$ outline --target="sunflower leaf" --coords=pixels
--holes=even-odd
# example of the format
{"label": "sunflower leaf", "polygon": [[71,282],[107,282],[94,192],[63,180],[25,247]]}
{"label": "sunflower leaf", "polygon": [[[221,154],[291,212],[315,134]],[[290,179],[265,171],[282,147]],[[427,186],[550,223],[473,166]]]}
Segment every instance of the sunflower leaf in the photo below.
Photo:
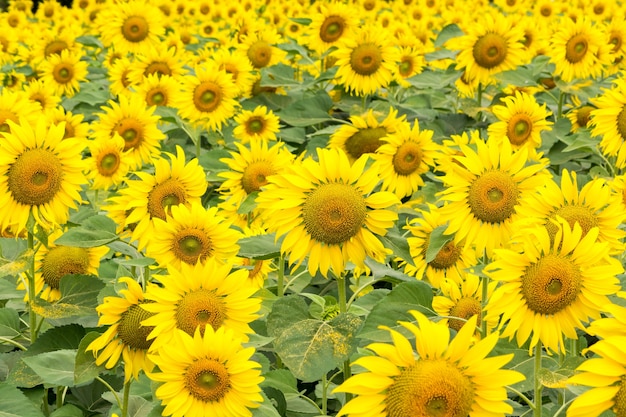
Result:
{"label": "sunflower leaf", "polygon": [[58,238],[56,239],[55,244],[62,245],[87,248],[101,246],[119,239],[116,230],[116,225],[114,221],[108,217],[103,215],[96,215],[88,217],[80,226],[71,228]]}
{"label": "sunflower leaf", "polygon": [[425,256],[425,262],[428,263],[434,260],[441,249],[449,242],[453,239],[453,235],[444,235],[446,228],[447,230],[447,225],[437,226],[429,235],[429,240]]}
{"label": "sunflower leaf", "polygon": [[16,310],[9,308],[0,308],[0,337],[11,338],[16,337],[21,334],[20,329],[20,321],[18,312]]}
{"label": "sunflower leaf", "polygon": [[76,350],[63,349],[51,352],[48,352],[33,356],[23,358],[23,361],[41,377],[46,384],[66,386],[74,386],[74,370]]}
{"label": "sunflower leaf", "polygon": [[105,370],[105,366],[103,365],[98,366],[95,362],[95,358],[93,352],[89,351],[86,351],[86,347],[94,340],[99,337],[102,333],[95,332],[91,332],[83,337],[79,344],[75,362],[74,375],[74,380],[76,384],[82,384],[92,380]]}
{"label": "sunflower leaf", "polygon": [[263,235],[259,235],[242,238],[238,242],[240,249],[238,256],[248,258],[260,260],[264,260],[276,258],[280,255],[280,245],[275,242],[275,234],[265,234]]}
{"label": "sunflower leaf", "polygon": [[0,417],[43,417],[43,413],[24,395],[22,391],[6,382],[0,382],[0,398],[2,398],[2,409],[0,412]]}

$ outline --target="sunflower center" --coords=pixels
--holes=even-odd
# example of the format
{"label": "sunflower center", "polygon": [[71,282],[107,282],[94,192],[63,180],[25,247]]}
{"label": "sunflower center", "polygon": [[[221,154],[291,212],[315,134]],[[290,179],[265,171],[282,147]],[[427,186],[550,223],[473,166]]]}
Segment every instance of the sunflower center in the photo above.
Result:
{"label": "sunflower center", "polygon": [[253,67],[257,69],[265,67],[270,63],[272,55],[272,49],[271,45],[267,42],[262,40],[258,40],[251,45],[247,51],[247,55]]}
{"label": "sunflower center", "polygon": [[353,186],[339,183],[330,183],[321,185],[309,194],[302,208],[303,221],[306,229],[313,239],[330,245],[344,243],[357,234],[363,225],[366,217],[366,208],[365,199]]}
{"label": "sunflower center", "polygon": [[[572,229],[577,222],[579,224],[582,230],[582,236],[585,236],[591,228],[598,226],[598,220],[594,213],[587,207],[575,205],[567,205],[555,210],[549,218],[554,219],[559,216],[566,220]],[[546,228],[551,238],[553,240],[558,230],[558,226],[551,221],[546,222]]]}
{"label": "sunflower center", "polygon": [[626,141],[626,106],[625,104],[620,112],[617,117],[617,128],[620,135],[623,141]]}
{"label": "sunflower center", "polygon": [[264,121],[262,117],[254,117],[252,118],[246,122],[245,126],[246,128],[246,132],[250,135],[258,134],[264,131],[265,125]]}
{"label": "sunflower center", "polygon": [[473,181],[469,188],[468,198],[468,202],[471,212],[479,219],[488,223],[501,223],[510,217],[515,211],[515,207],[518,197],[518,190],[513,178],[509,175],[500,171],[489,171],[484,173]]}
{"label": "sunflower center", "polygon": [[382,64],[382,60],[383,60],[381,48],[373,43],[364,43],[354,48],[351,54],[350,61],[352,70],[359,75],[366,76],[372,75],[379,69]]}
{"label": "sunflower center", "polygon": [[575,301],[581,289],[582,279],[580,270],[570,259],[553,254],[547,254],[528,267],[522,279],[522,293],[530,310],[540,314],[555,314],[567,307]]}
{"label": "sunflower center", "polygon": [[227,317],[227,307],[222,299],[212,290],[201,288],[184,295],[177,305],[176,316],[177,327],[192,336],[199,325],[202,335],[206,325],[210,325],[215,331],[219,328]]}
{"label": "sunflower center", "polygon": [[23,152],[10,167],[8,171],[8,187],[13,197],[18,203],[26,205],[40,205],[50,202],[61,188],[63,173],[63,168],[61,163],[58,159],[51,151],[39,148],[35,148]]}
{"label": "sunflower center", "polygon": [[161,89],[151,89],[146,95],[146,101],[149,106],[157,105],[158,106],[167,106],[167,97]]}
{"label": "sunflower center", "polygon": [[332,43],[338,40],[342,35],[344,31],[345,25],[345,21],[342,17],[338,16],[330,16],[325,19],[320,28],[319,35],[321,40],[327,43]]}
{"label": "sunflower center", "polygon": [[618,392],[615,394],[613,410],[617,416],[621,417],[626,415],[626,376],[622,375],[620,381]]}
{"label": "sunflower center", "polygon": [[166,209],[173,205],[182,204],[186,202],[186,194],[184,189],[179,180],[171,178],[161,183],[154,186],[148,197],[148,211],[152,218],[156,217],[165,220],[166,218]]}
{"label": "sunflower center", "polygon": [[395,171],[400,175],[406,176],[411,174],[419,168],[422,160],[422,150],[418,143],[412,142],[406,142],[399,146],[394,156],[392,161]]}
{"label": "sunflower center", "polygon": [[244,170],[242,176],[242,186],[247,194],[260,190],[260,188],[268,183],[267,178],[269,176],[275,174],[275,170],[269,161],[256,161],[249,164]]}
{"label": "sunflower center", "polygon": [[56,82],[60,84],[65,84],[72,80],[74,74],[73,67],[66,63],[60,63],[55,66],[52,72],[53,77]]}
{"label": "sunflower center", "polygon": [[18,122],[18,118],[16,114],[10,111],[0,109],[0,132],[4,132],[6,133],[10,132],[10,128],[6,120],[10,120],[17,123]]}
{"label": "sunflower center", "polygon": [[140,304],[152,302],[151,300],[140,300],[137,304],[131,305],[125,312],[121,314],[117,331],[119,337],[123,343],[131,348],[139,350],[145,350],[149,349],[152,343],[153,339],[146,339],[155,327],[141,325],[141,322],[151,317],[156,313],[147,312]]}
{"label": "sunflower center", "polygon": [[129,16],[124,22],[121,28],[122,34],[127,41],[136,43],[144,40],[148,36],[149,32],[149,26],[148,22],[144,17],[140,16]]}
{"label": "sunflower center", "polygon": [[612,31],[610,35],[610,38],[609,43],[613,46],[612,51],[613,53],[617,53],[620,49],[622,45],[623,42],[622,37],[620,33],[616,31]]}
{"label": "sunflower center", "polygon": [[144,128],[143,124],[139,121],[133,118],[124,118],[118,122],[114,130],[124,139],[125,143],[124,147],[124,151],[126,151],[133,148],[137,148],[142,142],[144,138]]}
{"label": "sunflower center", "polygon": [[144,72],[144,76],[147,76],[151,74],[156,74],[160,76],[163,75],[168,75],[168,76],[172,75],[172,71],[166,62],[151,62],[146,68]]}
{"label": "sunflower center", "polygon": [[68,45],[65,41],[61,40],[54,40],[49,43],[46,46],[44,50],[44,56],[47,57],[54,54],[61,54],[62,51],[68,49]]}
{"label": "sunflower center", "polygon": [[213,248],[212,242],[209,236],[204,231],[196,229],[186,229],[178,232],[174,239],[173,251],[176,257],[187,264],[195,264],[200,261],[202,261],[211,255]]}
{"label": "sunflower center", "polygon": [[59,289],[60,280],[63,276],[73,274],[87,274],[89,266],[89,255],[87,250],[83,248],[75,247],[58,246],[50,249],[43,259],[42,264],[42,274],[44,281],[50,288]]}
{"label": "sunflower center", "polygon": [[441,270],[445,270],[451,267],[458,261],[460,257],[461,251],[460,247],[456,245],[453,241],[449,241],[441,248],[434,259],[427,264],[435,269]]}
{"label": "sunflower center", "polygon": [[479,66],[489,69],[493,68],[503,63],[506,58],[508,49],[506,39],[500,35],[495,33],[487,33],[479,38],[473,46],[473,55],[474,59]]}
{"label": "sunflower center", "polygon": [[588,124],[590,120],[590,114],[595,108],[591,106],[584,106],[579,109],[578,110],[576,114],[576,119],[578,126],[583,127],[587,127]]}
{"label": "sunflower center", "polygon": [[97,168],[100,175],[104,176],[109,177],[116,173],[120,165],[120,159],[117,153],[110,152],[98,156],[97,161]]}
{"label": "sunflower center", "polygon": [[578,34],[571,37],[568,41],[566,45],[566,52],[565,56],[567,60],[571,63],[577,63],[581,61],[585,56],[587,52],[588,48],[588,42],[587,37],[583,34]]}
{"label": "sunflower center", "polygon": [[372,128],[371,127],[360,129],[346,140],[344,145],[347,152],[353,159],[357,159],[365,153],[374,153],[384,142],[380,140],[388,134],[387,130],[381,126]]}
{"label": "sunflower center", "polygon": [[228,370],[224,364],[213,359],[205,358],[199,358],[190,365],[186,370],[184,379],[186,388],[195,399],[208,403],[218,401],[226,395],[231,387],[230,376]]}
{"label": "sunflower center", "polygon": [[512,145],[520,146],[524,144],[530,136],[532,131],[533,124],[531,118],[526,114],[515,114],[508,123],[507,131],[507,135]]}
{"label": "sunflower center", "polygon": [[398,68],[399,68],[399,72],[401,76],[405,78],[412,74],[413,68],[414,68],[413,59],[410,57],[406,57],[401,60],[401,61]]}
{"label": "sunflower center", "polygon": [[195,87],[193,95],[193,101],[195,106],[199,111],[206,112],[213,112],[219,105],[222,100],[222,90],[218,84],[210,81],[205,81]]}
{"label": "sunflower center", "polygon": [[432,417],[466,417],[471,410],[474,399],[474,390],[471,380],[466,376],[455,366],[444,360],[419,360],[413,366],[403,369],[400,375],[396,377],[392,385],[388,388],[386,414],[389,417],[425,416]]}
{"label": "sunflower center", "polygon": [[449,316],[458,317],[454,319],[449,319],[448,326],[458,332],[461,329],[468,319],[475,315],[476,315],[480,323],[482,307],[480,301],[472,297],[463,297],[451,308]]}

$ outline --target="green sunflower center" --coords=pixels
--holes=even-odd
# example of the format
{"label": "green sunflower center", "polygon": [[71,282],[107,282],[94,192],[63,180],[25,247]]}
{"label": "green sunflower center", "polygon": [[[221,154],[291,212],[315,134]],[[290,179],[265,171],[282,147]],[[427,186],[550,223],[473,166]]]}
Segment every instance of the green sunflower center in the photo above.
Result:
{"label": "green sunflower center", "polygon": [[567,61],[574,64],[579,62],[584,59],[588,49],[588,37],[584,34],[580,33],[575,35],[570,38],[566,44],[566,50],[565,57]]}
{"label": "green sunflower center", "polygon": [[307,232],[313,239],[330,245],[343,243],[356,235],[363,225],[366,217],[366,206],[364,197],[351,185],[336,183],[322,184],[308,196],[302,208],[303,221]]}
{"label": "green sunflower center", "polygon": [[265,67],[270,63],[272,56],[272,46],[267,42],[262,40],[258,40],[251,45],[248,50],[247,53],[248,58],[253,66],[253,67],[257,69]]}
{"label": "green sunflower center", "polygon": [[149,91],[146,95],[146,101],[149,106],[157,105],[158,106],[167,106],[167,95],[161,88],[156,88]]}
{"label": "green sunflower center", "polygon": [[206,358],[199,358],[188,367],[184,375],[184,382],[185,386],[191,395],[196,399],[205,403],[209,403],[218,401],[226,395],[231,388],[230,375],[225,365],[217,360]]}
{"label": "green sunflower center", "polygon": [[453,241],[449,241],[440,249],[436,256],[429,264],[432,268],[439,270],[445,270],[453,266],[459,259],[461,254],[461,250],[459,246],[454,243]]}
{"label": "green sunflower center", "polygon": [[123,36],[127,41],[135,43],[143,41],[147,37],[149,33],[149,26],[148,22],[144,17],[140,16],[129,16],[124,22],[122,26],[121,31]]}
{"label": "green sunflower center", "polygon": [[156,217],[165,220],[166,218],[166,209],[173,205],[182,204],[186,202],[186,193],[184,187],[178,179],[170,178],[163,182],[154,186],[154,187],[148,196],[148,211],[152,218]]}
{"label": "green sunflower center", "polygon": [[70,82],[73,78],[74,70],[71,64],[65,63],[62,62],[56,65],[52,71],[52,75],[55,81],[60,84],[66,84]]}
{"label": "green sunflower center", "polygon": [[196,109],[202,112],[212,112],[216,110],[222,101],[223,95],[221,87],[216,83],[209,81],[205,81],[196,86],[193,93],[193,102]]}
{"label": "green sunflower center", "polygon": [[270,162],[265,160],[261,160],[252,162],[244,169],[241,182],[243,188],[247,194],[260,190],[260,188],[268,183],[267,177],[276,173],[274,168]]}
{"label": "green sunflower center", "polygon": [[488,33],[480,37],[479,37],[473,47],[473,55],[474,59],[479,66],[488,69],[496,67],[504,62],[507,56],[508,47],[506,39],[500,35],[495,33]]}
{"label": "green sunflower center", "polygon": [[488,171],[476,178],[469,187],[468,202],[471,211],[476,218],[488,223],[500,223],[511,217],[514,212],[518,197],[518,191],[516,183],[510,175],[501,171]]}
{"label": "green sunflower center", "polygon": [[202,261],[211,255],[213,251],[213,247],[211,239],[205,231],[193,228],[178,231],[174,238],[174,243],[172,249],[175,257],[188,264],[195,264],[200,261]]}
{"label": "green sunflower center", "polygon": [[176,311],[176,316],[177,328],[182,330],[191,335],[195,332],[196,328],[200,328],[201,333],[204,333],[204,329],[206,325],[210,325],[215,330],[219,328],[227,317],[227,308],[223,299],[212,290],[202,288],[185,294],[179,302]]}
{"label": "green sunflower center", "polygon": [[354,48],[350,57],[350,64],[353,71],[357,74],[364,76],[369,76],[377,72],[377,70],[381,67],[383,59],[381,48],[377,45],[373,43],[363,43]]}
{"label": "green sunflower center", "polygon": [[558,313],[573,303],[577,298],[582,285],[582,278],[580,270],[570,259],[553,254],[547,254],[528,267],[522,279],[522,293],[527,302],[528,308],[537,313],[546,315]]}
{"label": "green sunflower center", "polygon": [[57,157],[50,151],[46,149],[36,148],[24,151],[10,167],[8,171],[8,188],[15,200],[19,203],[25,205],[39,205],[47,203],[53,200],[61,188],[63,173],[63,168],[61,163]]}
{"label": "green sunflower center", "polygon": [[530,136],[532,132],[533,124],[532,120],[529,115],[525,114],[514,114],[508,123],[507,130],[507,136],[512,144],[516,146],[521,146],[527,141]]}
{"label": "green sunflower center", "polygon": [[448,326],[458,332],[463,326],[467,320],[476,315],[478,318],[478,322],[480,322],[482,309],[481,302],[475,298],[471,297],[463,297],[450,309],[450,316],[457,317],[459,319],[449,319]]}
{"label": "green sunflower center", "polygon": [[97,156],[96,161],[97,168],[100,175],[109,177],[113,175],[118,169],[120,165],[120,157],[118,153],[114,152],[108,152]]}
{"label": "green sunflower center", "polygon": [[89,270],[89,254],[86,248],[58,246],[50,249],[43,259],[41,270],[44,281],[50,288],[59,289],[60,280],[63,276],[73,274],[87,274]]}
{"label": "green sunflower center", "polygon": [[413,73],[414,65],[414,61],[412,57],[403,57],[398,67],[399,72],[402,77],[405,78],[409,76]]}
{"label": "green sunflower center", "polygon": [[384,127],[380,126],[378,127],[369,127],[360,129],[346,140],[344,146],[350,157],[356,160],[362,155],[366,153],[374,153],[384,142],[380,140],[388,134],[387,130]]}
{"label": "green sunflower center", "polygon": [[621,48],[623,41],[621,33],[617,31],[613,31],[610,33],[609,44],[613,46],[612,49],[612,53],[617,53]]}
{"label": "green sunflower center", "polygon": [[136,148],[140,146],[144,139],[144,125],[139,120],[132,118],[122,118],[116,125],[114,129],[124,140],[125,144],[124,147],[124,151]]}
{"label": "green sunflower center", "polygon": [[137,304],[131,305],[120,317],[118,329],[118,335],[124,344],[134,349],[143,350],[149,349],[152,343],[153,339],[146,339],[155,327],[141,325],[141,322],[151,317],[155,314],[147,311],[140,306],[144,303],[153,302],[148,300],[142,300]]}
{"label": "green sunflower center", "polygon": [[[572,229],[577,222],[579,224],[582,230],[582,236],[585,236],[591,228],[598,226],[598,221],[597,217],[592,210],[587,207],[575,205],[567,205],[562,207],[561,207],[555,211],[550,215],[550,219],[555,219],[559,216],[566,220]],[[546,228],[552,240],[553,240],[558,230],[558,226],[551,221],[546,222]]]}
{"label": "green sunflower center", "polygon": [[321,40],[327,43],[332,43],[338,40],[342,35],[344,31],[345,25],[345,21],[342,17],[334,15],[335,16],[329,16],[325,19],[320,28],[319,35]]}
{"label": "green sunflower center", "polygon": [[576,113],[576,121],[579,127],[587,127],[588,124],[590,120],[590,117],[591,111],[595,110],[595,108],[591,106],[581,106]]}
{"label": "green sunflower center", "polygon": [[245,122],[245,126],[246,132],[250,135],[256,135],[260,134],[264,131],[265,125],[265,120],[261,117],[254,117]]}
{"label": "green sunflower center", "polygon": [[396,377],[392,385],[388,388],[386,402],[387,417],[427,416],[432,417],[468,417],[474,401],[474,389],[471,380],[456,367],[444,360],[418,360],[413,366],[403,369],[400,375]]}
{"label": "green sunflower center", "polygon": [[392,162],[394,169],[398,175],[408,176],[418,169],[422,161],[422,150],[418,143],[412,142],[406,142],[399,146],[392,160]]}

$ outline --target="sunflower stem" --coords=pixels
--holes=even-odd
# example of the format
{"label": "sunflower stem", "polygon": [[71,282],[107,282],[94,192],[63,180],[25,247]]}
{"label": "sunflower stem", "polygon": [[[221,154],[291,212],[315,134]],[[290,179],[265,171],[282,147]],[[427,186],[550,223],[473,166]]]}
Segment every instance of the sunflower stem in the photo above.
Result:
{"label": "sunflower stem", "polygon": [[4,342],[12,345],[18,348],[23,351],[26,351],[27,349],[27,348],[18,342],[12,339],[7,338],[3,337],[0,337],[0,342]]}
{"label": "sunflower stem", "polygon": [[63,406],[64,401],[64,397],[65,387],[63,386],[57,386],[56,406],[57,409]]}
{"label": "sunflower stem", "polygon": [[35,268],[34,245],[34,234],[29,229],[27,239],[28,249],[34,254],[29,266],[28,286],[29,306],[29,317],[30,339],[32,345],[37,339],[37,317],[34,308],[36,287],[35,284]]}
{"label": "sunflower stem", "polygon": [[322,410],[322,415],[327,415],[327,391],[328,385],[327,376],[325,372],[322,377],[321,383],[322,389],[322,397],[321,402],[322,400],[322,404],[321,412]]}
{"label": "sunflower stem", "polygon": [[481,333],[483,338],[487,336],[489,331],[486,318],[485,309],[488,299],[489,278],[485,274],[482,277],[482,297],[481,301],[482,305],[480,319],[481,317]]}
{"label": "sunflower stem", "polygon": [[[338,275],[336,279],[337,283],[338,291],[338,297],[339,309],[340,313],[347,313],[347,308],[346,283],[345,275],[343,273]],[[351,377],[351,372],[350,361],[346,360],[343,364],[343,371],[344,381]],[[351,399],[351,394],[346,392],[346,403]]]}
{"label": "sunflower stem", "polygon": [[539,374],[542,367],[542,342],[538,341],[535,347],[534,375],[534,417],[542,417],[542,386],[541,382],[539,378]]}
{"label": "sunflower stem", "polygon": [[97,377],[93,378],[101,383],[111,392],[115,399],[120,410],[122,410],[122,403],[116,391],[108,382],[101,378],[102,377],[97,376]]}
{"label": "sunflower stem", "polygon": [[561,118],[562,116],[562,111],[565,99],[565,95],[566,95],[562,90],[559,95],[558,105],[557,110],[557,114],[556,118],[557,120]]}
{"label": "sunflower stem", "polygon": [[281,253],[278,259],[277,278],[277,296],[281,298],[284,294],[284,262],[285,258],[283,253]]}
{"label": "sunflower stem", "polygon": [[[482,106],[482,96],[483,92],[482,83],[478,83],[477,90],[477,104],[480,109]],[[480,112],[479,114],[481,114]]]}
{"label": "sunflower stem", "polygon": [[121,417],[127,417],[128,415],[128,406],[129,402],[130,388],[132,381],[132,379],[128,379],[130,380],[124,384],[123,401],[121,411]]}

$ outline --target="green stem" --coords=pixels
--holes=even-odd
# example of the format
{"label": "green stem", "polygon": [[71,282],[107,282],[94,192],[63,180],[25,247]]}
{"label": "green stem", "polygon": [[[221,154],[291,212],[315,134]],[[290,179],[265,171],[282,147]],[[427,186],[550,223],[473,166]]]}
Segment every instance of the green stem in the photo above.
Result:
{"label": "green stem", "polygon": [[562,91],[561,90],[559,97],[557,110],[557,114],[556,119],[560,119],[562,116],[562,111],[565,99],[565,95],[567,95]]}
{"label": "green stem", "polygon": [[56,404],[56,408],[58,409],[63,406],[64,400],[65,391],[66,387],[62,386],[58,386],[57,389]]}
{"label": "green stem", "polygon": [[[347,313],[348,305],[347,306],[346,285],[345,274],[341,274],[336,278],[338,290],[338,295],[339,309],[340,313]],[[350,361],[346,360],[343,364],[343,371],[344,381],[351,377],[351,372]],[[346,393],[346,402],[348,402],[352,397],[350,393]]]}
{"label": "green stem", "polygon": [[122,409],[122,403],[116,391],[108,382],[101,378],[101,377],[98,376],[94,378],[101,383],[111,392],[115,399],[120,410]]}
{"label": "green stem", "polygon": [[534,410],[535,406],[532,400],[528,398],[525,394],[509,386],[505,387],[513,393],[522,399],[530,408]]}
{"label": "green stem", "polygon": [[285,258],[283,253],[281,253],[278,259],[277,278],[277,296],[281,298],[284,294],[284,262]]}
{"label": "green stem", "polygon": [[534,401],[535,405],[534,412],[534,417],[542,417],[542,385],[539,379],[539,373],[541,369],[542,365],[542,342],[538,341],[535,347],[534,375]]}
{"label": "green stem", "polygon": [[488,301],[488,297],[489,279],[486,275],[483,274],[482,278],[482,284],[481,317],[481,332],[483,338],[487,336],[489,331],[486,318],[485,309]]}
{"label": "green stem", "polygon": [[123,402],[121,410],[121,417],[127,417],[128,415],[128,407],[130,391],[130,387],[132,382],[132,379],[128,379],[130,380],[124,384],[123,401]]}
{"label": "green stem", "polygon": [[2,337],[0,337],[0,342],[5,342],[14,346],[18,348],[23,351],[26,351],[27,349],[27,348],[18,342],[8,338]]}
{"label": "green stem", "polygon": [[34,254],[29,266],[28,286],[29,306],[29,317],[30,339],[32,345],[37,339],[37,317],[34,308],[36,294],[35,279],[35,267],[34,244],[34,234],[29,230],[27,239],[28,245],[28,249]]}
{"label": "green stem", "polygon": [[327,391],[328,387],[327,376],[325,372],[322,377],[321,383],[322,389],[322,400],[321,398],[322,404],[322,408],[321,410],[323,415],[326,416],[327,414]]}
{"label": "green stem", "polygon": [[196,158],[200,159],[201,149],[201,138],[199,134],[197,137],[197,139],[195,144]]}
{"label": "green stem", "polygon": [[482,106],[482,98],[483,92],[482,83],[479,83],[477,89],[477,104],[480,109]]}
{"label": "green stem", "polygon": [[42,400],[43,404],[43,412],[44,416],[48,417],[50,414],[50,409],[48,401],[49,392],[50,388],[45,388],[44,391]]}

